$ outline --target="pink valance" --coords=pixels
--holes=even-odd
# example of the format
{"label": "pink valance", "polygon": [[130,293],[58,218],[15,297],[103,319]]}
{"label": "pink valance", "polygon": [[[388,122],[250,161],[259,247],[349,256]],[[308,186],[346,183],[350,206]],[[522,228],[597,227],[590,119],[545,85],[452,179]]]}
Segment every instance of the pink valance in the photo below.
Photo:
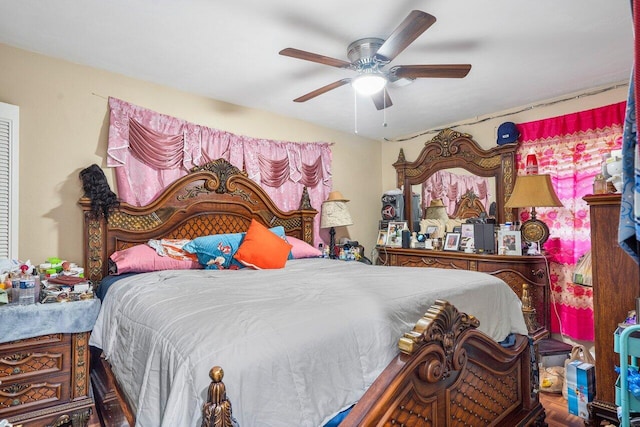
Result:
{"label": "pink valance", "polygon": [[553,118],[517,124],[517,128],[520,133],[520,141],[538,140],[558,137],[564,135],[569,135],[588,130],[600,130],[610,128],[611,124],[623,124],[625,115],[626,102],[617,103],[589,110],[569,114]]}
{"label": "pink valance", "polygon": [[432,200],[439,199],[444,203],[448,215],[453,215],[461,197],[470,191],[474,193],[482,203],[487,211],[490,195],[489,193],[488,178],[484,177],[469,175],[462,175],[449,172],[445,170],[440,170],[431,175],[422,186],[422,191],[423,209],[429,206]]}
{"label": "pink valance", "polygon": [[[262,186],[279,208],[285,211],[298,208],[303,189],[307,187],[313,207],[320,211],[322,202],[327,198],[332,186],[330,144],[321,142],[313,143],[300,143],[252,138],[198,125],[137,106],[115,98],[109,98],[110,117],[107,166],[115,168],[118,195],[121,200],[137,206],[148,204],[170,184],[180,177],[186,175],[191,168],[219,158],[224,158],[238,168],[246,171],[251,178]],[[315,236],[319,243],[319,226],[320,214],[315,219]]]}

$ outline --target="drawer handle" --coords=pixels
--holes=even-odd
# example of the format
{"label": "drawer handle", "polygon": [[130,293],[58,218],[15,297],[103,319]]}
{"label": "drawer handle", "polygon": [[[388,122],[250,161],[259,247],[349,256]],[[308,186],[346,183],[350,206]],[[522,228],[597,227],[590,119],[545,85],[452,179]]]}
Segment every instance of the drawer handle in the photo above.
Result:
{"label": "drawer handle", "polygon": [[19,367],[15,367],[13,370],[13,374],[19,374],[21,373],[21,369]]}
{"label": "drawer handle", "polygon": [[15,399],[11,402],[11,406],[17,406],[21,404],[22,403],[19,399]]}
{"label": "drawer handle", "polygon": [[545,278],[546,274],[546,273],[545,269],[539,268],[541,269],[532,270],[532,274],[533,276],[538,278],[541,279]]}

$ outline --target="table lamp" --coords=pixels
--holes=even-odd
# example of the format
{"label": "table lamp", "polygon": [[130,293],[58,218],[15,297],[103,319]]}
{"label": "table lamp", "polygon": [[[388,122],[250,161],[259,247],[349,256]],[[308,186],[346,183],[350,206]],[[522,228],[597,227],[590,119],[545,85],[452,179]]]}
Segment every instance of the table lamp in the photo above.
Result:
{"label": "table lamp", "polygon": [[553,188],[550,175],[546,174],[538,175],[522,175],[517,177],[513,191],[504,208],[524,208],[531,207],[531,218],[523,223],[521,227],[522,238],[527,243],[536,243],[540,249],[549,237],[549,228],[544,222],[536,218],[535,207],[563,207],[562,203],[558,198]]}
{"label": "table lamp", "polygon": [[330,258],[335,259],[336,257],[334,250],[335,246],[335,227],[346,226],[353,224],[351,217],[346,204],[349,200],[345,199],[339,191],[331,191],[327,200],[323,202],[322,207],[320,228],[330,228],[330,239],[329,248]]}

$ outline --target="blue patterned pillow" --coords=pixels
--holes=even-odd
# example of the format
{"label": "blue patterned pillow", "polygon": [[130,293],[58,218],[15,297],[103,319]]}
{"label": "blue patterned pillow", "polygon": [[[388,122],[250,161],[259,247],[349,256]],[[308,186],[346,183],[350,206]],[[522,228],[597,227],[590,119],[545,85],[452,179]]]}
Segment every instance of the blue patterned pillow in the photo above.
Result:
{"label": "blue patterned pillow", "polygon": [[[242,264],[233,258],[234,255],[240,246],[246,233],[241,233],[221,234],[197,237],[183,246],[182,249],[190,253],[195,253],[198,258],[198,262],[203,265],[206,269],[234,269],[245,268]],[[275,234],[286,240],[285,236],[284,227],[278,226],[268,229]]]}
{"label": "blue patterned pillow", "polygon": [[233,259],[233,256],[239,247],[244,237],[245,233],[235,233],[231,234],[223,234],[204,236],[194,239],[183,246],[183,250],[197,255],[199,263],[203,265],[206,269],[218,269],[243,268],[242,264]]}

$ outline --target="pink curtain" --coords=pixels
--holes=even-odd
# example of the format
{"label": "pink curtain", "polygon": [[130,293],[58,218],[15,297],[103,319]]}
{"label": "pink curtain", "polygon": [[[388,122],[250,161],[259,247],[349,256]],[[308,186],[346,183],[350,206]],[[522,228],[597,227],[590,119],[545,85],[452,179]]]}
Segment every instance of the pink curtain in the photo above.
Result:
{"label": "pink curtain", "polygon": [[448,215],[454,214],[458,200],[468,192],[472,191],[484,205],[487,212],[490,195],[488,189],[488,178],[484,177],[469,175],[461,175],[449,172],[445,170],[440,170],[431,175],[422,186],[422,191],[423,209],[429,206],[432,200],[437,199],[441,199],[445,205]]}
{"label": "pink curtain", "polygon": [[[623,126],[625,114],[625,101],[616,104],[576,113],[517,125],[521,135],[521,143],[516,154],[518,174],[524,174],[526,156],[531,150],[536,154],[540,173],[551,175],[555,190],[564,206],[560,208],[536,208],[537,216],[550,227],[550,237],[545,246],[550,263],[551,277],[551,322],[552,332],[559,333],[581,340],[594,340],[592,288],[572,283],[573,272],[580,257],[590,250],[590,227],[589,208],[582,198],[592,192],[593,178],[600,172],[604,154],[621,147]],[[529,218],[529,210],[523,210],[520,215],[522,222]]]}
{"label": "pink curtain", "polygon": [[[123,201],[139,206],[147,204],[156,198],[167,186],[180,177],[186,175],[191,168],[221,157],[243,170],[267,192],[279,208],[285,211],[298,209],[303,188],[307,187],[313,207],[320,212],[322,202],[327,198],[332,186],[330,143],[299,143],[250,138],[194,124],[113,98],[109,98],[110,118],[107,166],[114,167],[119,198]],[[322,241],[320,234],[320,215],[316,215],[314,226],[315,243]]]}

